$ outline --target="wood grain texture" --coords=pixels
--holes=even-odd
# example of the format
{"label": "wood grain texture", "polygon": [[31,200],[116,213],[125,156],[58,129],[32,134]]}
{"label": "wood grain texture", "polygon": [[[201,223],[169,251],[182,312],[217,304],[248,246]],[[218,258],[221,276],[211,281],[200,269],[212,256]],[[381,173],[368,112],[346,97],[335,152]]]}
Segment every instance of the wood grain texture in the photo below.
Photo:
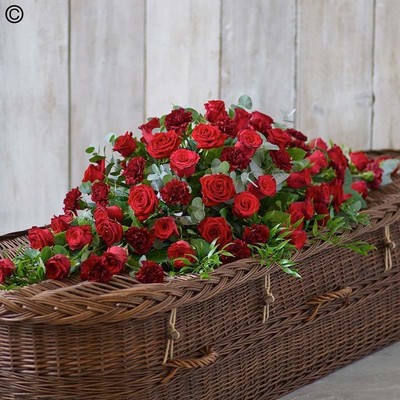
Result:
{"label": "wood grain texture", "polygon": [[372,141],[372,147],[375,149],[390,148],[399,148],[400,134],[400,56],[399,48],[400,38],[400,26],[399,22],[400,10],[400,2],[395,0],[377,0],[376,4],[375,19],[375,31],[374,86],[375,103],[374,104],[374,119]]}
{"label": "wood grain texture", "polygon": [[173,105],[189,106],[203,110],[203,105],[207,100],[217,98],[219,77],[220,1],[216,0],[147,0],[147,52],[146,63],[147,67],[146,80],[146,116],[162,115],[170,111]]}
{"label": "wood grain texture", "polygon": [[263,111],[280,121],[295,108],[294,102],[295,96],[295,41],[296,19],[296,0],[250,0],[245,2],[241,0],[223,0],[222,48],[221,96],[228,104],[235,103],[242,94],[247,94],[252,98],[254,107]]}
{"label": "wood grain texture", "polygon": [[24,9],[24,18],[20,23],[12,24],[4,19],[4,11],[11,3],[6,0],[0,0],[0,135],[1,139],[0,154],[1,167],[0,176],[0,234],[46,223],[54,213],[61,213],[63,199],[68,186],[68,20],[68,3],[63,0],[19,0],[17,4]]}
{"label": "wood grain texture", "polygon": [[80,0],[71,0],[71,131],[72,185],[79,184],[88,162],[83,150],[91,144],[98,145],[105,144],[105,136],[111,132],[120,134],[128,130],[136,130],[143,120],[144,42],[144,0]]}
{"label": "wood grain texture", "polygon": [[373,0],[299,0],[297,95],[297,127],[312,137],[320,136],[324,138],[331,138],[339,143],[344,143],[355,149],[366,149],[370,147],[372,95]]}

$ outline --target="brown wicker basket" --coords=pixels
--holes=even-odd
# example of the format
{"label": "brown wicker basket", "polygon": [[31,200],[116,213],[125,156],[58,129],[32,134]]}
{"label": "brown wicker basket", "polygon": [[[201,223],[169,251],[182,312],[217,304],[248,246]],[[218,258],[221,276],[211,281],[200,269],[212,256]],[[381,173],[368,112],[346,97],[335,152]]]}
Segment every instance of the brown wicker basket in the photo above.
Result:
{"label": "brown wicker basket", "polygon": [[[400,246],[393,246],[400,243],[400,179],[371,196],[369,212],[372,223],[343,236],[343,241],[360,238],[376,245],[377,250],[366,258],[343,248],[333,248],[325,243],[316,243],[295,255],[303,280],[297,280],[285,275],[274,266],[268,270],[253,259],[228,264],[215,271],[208,281],[195,276],[171,279],[167,284],[142,285],[126,276],[117,276],[109,284],[50,281],[13,291],[0,293],[0,399],[169,400],[173,399],[216,400],[275,399],[377,349],[400,339]],[[23,231],[0,238],[0,248],[12,252],[28,242]]]}

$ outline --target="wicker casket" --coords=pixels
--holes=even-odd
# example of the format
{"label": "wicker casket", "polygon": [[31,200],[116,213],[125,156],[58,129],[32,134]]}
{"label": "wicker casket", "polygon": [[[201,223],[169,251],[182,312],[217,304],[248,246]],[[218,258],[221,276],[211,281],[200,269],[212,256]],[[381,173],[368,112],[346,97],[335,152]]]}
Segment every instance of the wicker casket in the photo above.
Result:
{"label": "wicker casket", "polygon": [[[400,209],[400,179],[369,196],[369,212],[371,223],[343,236],[343,242],[362,238],[378,247],[367,257],[319,241],[294,255],[303,280],[287,276],[273,266],[268,270],[255,259],[247,259],[228,264],[218,269],[206,280],[193,276],[177,277],[163,284],[136,285],[129,276],[117,276],[108,284],[71,281],[67,282],[50,281],[0,294],[0,375],[1,399],[79,399],[92,400],[123,399],[142,400],[183,399],[214,400],[275,399],[371,352],[400,339],[400,245]],[[1,237],[0,249],[7,249],[9,254],[27,242],[24,231]]]}

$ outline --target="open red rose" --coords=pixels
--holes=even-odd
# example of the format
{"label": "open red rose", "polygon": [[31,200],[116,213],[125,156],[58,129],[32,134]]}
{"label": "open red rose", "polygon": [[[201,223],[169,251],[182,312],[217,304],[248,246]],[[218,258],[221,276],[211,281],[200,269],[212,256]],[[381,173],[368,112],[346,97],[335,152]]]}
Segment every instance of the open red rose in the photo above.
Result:
{"label": "open red rose", "polygon": [[253,224],[249,227],[245,227],[244,230],[243,235],[243,239],[246,243],[251,244],[264,244],[268,241],[270,233],[269,229],[267,226],[260,224]]}
{"label": "open red rose", "polygon": [[307,235],[305,231],[301,229],[294,229],[289,235],[290,243],[292,244],[299,250],[303,248],[305,244],[307,239]]}
{"label": "open red rose", "polygon": [[179,109],[172,110],[170,114],[166,115],[165,120],[165,126],[167,130],[174,130],[179,133],[180,133],[186,130],[189,124],[192,120],[192,113],[182,108],[177,108]]}
{"label": "open red rose", "polygon": [[248,157],[252,157],[258,148],[260,148],[263,143],[263,141],[261,137],[258,133],[250,129],[246,129],[239,132],[237,136],[238,142],[234,145],[245,153]]}
{"label": "open red rose", "polygon": [[68,275],[70,271],[71,265],[70,259],[66,256],[61,254],[57,254],[52,257],[48,259],[45,265],[46,269],[46,276],[50,279],[57,280],[61,280],[65,279]]}
{"label": "open red rose", "polygon": [[80,272],[80,278],[83,280],[93,281],[96,282],[105,283],[109,282],[112,278],[113,274],[112,269],[108,268],[104,261],[104,257],[97,256],[95,253],[92,253],[86,261],[82,262]]}
{"label": "open red rose", "polygon": [[251,113],[251,117],[249,123],[253,128],[260,132],[265,134],[269,128],[271,130],[271,126],[274,121],[271,117],[267,115],[257,111],[255,111]]}
{"label": "open red rose", "polygon": [[155,129],[160,128],[160,122],[159,118],[151,118],[148,122],[140,126],[139,127],[139,128],[142,132],[143,137],[143,141],[146,143],[150,143],[153,138],[153,132],[151,132]]}
{"label": "open red rose", "polygon": [[69,227],[66,233],[66,240],[70,249],[73,250],[77,250],[81,249],[86,245],[90,244],[92,242],[93,238],[90,225],[84,225],[78,226]]}
{"label": "open red rose", "polygon": [[289,145],[292,139],[290,135],[283,130],[278,128],[273,128],[275,129],[269,129],[267,132],[267,141],[276,145],[281,149],[286,149]]}
{"label": "open red rose", "polygon": [[311,185],[312,177],[311,179],[311,174],[309,169],[305,169],[299,172],[292,172],[287,179],[286,183],[288,187],[297,189],[306,187]]}
{"label": "open red rose", "polygon": [[3,283],[6,278],[12,275],[12,274],[15,269],[15,267],[13,261],[9,259],[0,259],[0,284]]}
{"label": "open red rose", "polygon": [[128,203],[134,212],[139,221],[143,221],[147,219],[155,210],[158,203],[158,199],[153,189],[149,186],[142,184],[132,187],[129,194]]}
{"label": "open red rose", "polygon": [[290,220],[291,224],[295,224],[298,221],[302,219],[306,220],[310,220],[314,215],[314,208],[312,203],[310,200],[306,199],[305,201],[301,201],[292,203],[290,204],[287,212],[290,214]]}
{"label": "open red rose", "polygon": [[122,262],[121,257],[113,252],[108,251],[103,253],[102,257],[102,261],[106,269],[107,269],[113,274],[111,275],[119,274],[124,268],[124,262]]}
{"label": "open red rose", "polygon": [[363,171],[364,171],[367,165],[370,161],[367,155],[363,152],[351,152],[350,155],[351,162],[354,164],[358,171],[362,172]]}
{"label": "open red rose", "polygon": [[180,177],[189,177],[195,172],[196,166],[199,162],[200,158],[199,154],[191,150],[185,149],[177,149],[171,154],[170,161],[170,165],[172,170]]}
{"label": "open red rose", "polygon": [[125,178],[126,183],[129,185],[135,185],[142,182],[144,178],[144,173],[146,164],[146,160],[142,157],[133,157],[128,163],[125,167],[122,173]]}
{"label": "open red rose", "polygon": [[51,229],[55,235],[56,234],[67,230],[71,221],[73,220],[74,216],[72,212],[68,211],[67,212],[67,213],[63,215],[55,216],[51,219]]}
{"label": "open red rose", "polygon": [[115,255],[120,261],[123,265],[125,264],[128,258],[128,256],[127,249],[123,247],[117,246],[112,246],[107,249],[108,254],[109,253],[111,253]]}
{"label": "open red rose", "polygon": [[151,156],[156,159],[160,159],[169,157],[173,151],[177,149],[181,143],[181,139],[175,131],[169,131],[165,133],[156,133],[150,142],[147,146],[147,150],[150,155]]}
{"label": "open red rose", "polygon": [[92,192],[91,197],[94,202],[98,205],[106,206],[108,203],[108,196],[110,192],[110,188],[106,183],[102,182],[97,182],[92,185]]}
{"label": "open red rose", "polygon": [[241,218],[248,218],[252,216],[259,211],[260,207],[260,202],[258,198],[253,194],[249,192],[243,192],[236,195],[234,199],[234,202],[232,210],[233,214]]}
{"label": "open red rose", "polygon": [[154,236],[159,239],[162,240],[166,240],[170,238],[171,236],[179,234],[177,225],[176,224],[174,218],[168,216],[166,217],[162,217],[156,220],[156,221],[153,228]]}
{"label": "open red rose", "polygon": [[283,170],[284,171],[288,172],[291,170],[292,166],[292,161],[290,155],[286,150],[282,149],[278,150],[270,151],[270,155],[274,163],[278,168]]}
{"label": "open red rose", "polygon": [[145,227],[130,227],[125,233],[125,238],[127,242],[133,249],[135,253],[140,255],[145,254],[150,251],[153,245],[154,240],[153,236],[149,230]]}
{"label": "open red rose", "polygon": [[225,108],[225,104],[223,101],[219,100],[210,100],[210,101],[205,104],[204,104],[206,111],[205,117],[208,121],[213,122],[217,122],[229,118]]}
{"label": "open red rose", "polygon": [[52,233],[49,229],[45,228],[39,228],[35,226],[28,231],[28,240],[29,238],[31,248],[35,249],[40,250],[47,246],[51,246],[54,245],[54,237]]}
{"label": "open red rose", "polygon": [[271,197],[275,196],[277,188],[276,182],[275,178],[271,175],[262,175],[256,180],[255,184],[250,183],[248,186],[248,191],[256,196],[260,200],[266,196]]}
{"label": "open red rose", "polygon": [[152,261],[146,261],[148,260],[142,262],[141,268],[136,272],[135,277],[139,282],[144,283],[163,283],[165,275],[161,265],[158,264]]}
{"label": "open red rose", "polygon": [[63,202],[64,206],[64,211],[66,214],[68,210],[74,213],[79,209],[80,209],[80,205],[79,203],[81,199],[82,194],[78,188],[73,188],[67,193],[65,198]]}
{"label": "open red rose", "polygon": [[103,181],[104,177],[105,167],[105,159],[103,159],[99,161],[98,160],[97,165],[93,164],[90,164],[86,170],[83,177],[82,182],[89,182],[87,181],[93,182],[97,180],[102,181]]}
{"label": "open red rose", "polygon": [[105,219],[98,222],[96,220],[96,228],[97,232],[101,238],[105,242],[108,247],[122,240],[123,234],[123,229],[121,224],[114,220],[109,219]]}
{"label": "open red rose", "polygon": [[202,193],[203,197],[203,201],[206,206],[214,206],[229,200],[233,198],[236,192],[232,178],[226,175],[222,174],[216,174],[214,175],[207,175],[200,178],[201,188]]}
{"label": "open red rose", "polygon": [[328,205],[330,202],[331,191],[329,185],[326,183],[321,183],[323,184],[308,187],[306,190],[306,194],[305,195],[307,199],[311,200],[315,203],[322,203],[326,205]]}
{"label": "open red rose", "polygon": [[190,203],[191,197],[188,184],[185,182],[178,179],[173,179],[166,184],[160,191],[161,198],[166,204],[171,206],[182,205],[187,205]]}
{"label": "open red rose", "polygon": [[368,187],[366,182],[361,180],[359,181],[354,182],[351,184],[351,188],[361,194],[363,198],[367,198],[368,194]]}
{"label": "open red rose", "polygon": [[216,127],[211,125],[203,124],[199,124],[193,129],[192,136],[193,140],[195,140],[197,144],[197,148],[202,149],[208,149],[217,148],[223,146],[225,141],[228,136],[224,134]]}
{"label": "open red rose", "polygon": [[177,258],[185,258],[190,262],[188,263],[192,263],[196,260],[190,256],[197,255],[195,251],[188,242],[181,240],[174,243],[169,247],[167,252],[168,258],[175,261],[173,263],[175,268],[181,268],[187,265],[184,260],[175,260]]}
{"label": "open red rose", "polygon": [[199,232],[202,238],[210,243],[214,240],[218,238],[217,242],[219,246],[223,246],[228,243],[232,241],[232,231],[231,227],[227,222],[225,218],[221,217],[208,217],[201,221],[198,227]]}
{"label": "open red rose", "polygon": [[318,174],[320,171],[328,166],[328,161],[325,154],[320,150],[316,150],[309,156],[306,158],[310,161],[310,165],[311,165],[309,169],[311,174],[314,175]]}
{"label": "open red rose", "polygon": [[136,149],[137,145],[136,141],[133,137],[133,136],[132,132],[127,132],[123,135],[119,136],[116,140],[114,145],[113,150],[118,152],[124,157],[129,157]]}

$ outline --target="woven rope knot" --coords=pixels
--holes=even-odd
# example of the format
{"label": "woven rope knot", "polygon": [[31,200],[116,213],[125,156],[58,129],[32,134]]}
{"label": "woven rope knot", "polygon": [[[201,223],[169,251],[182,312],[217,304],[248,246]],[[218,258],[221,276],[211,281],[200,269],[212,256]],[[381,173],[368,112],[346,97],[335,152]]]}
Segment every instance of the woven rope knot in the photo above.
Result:
{"label": "woven rope knot", "polygon": [[275,302],[275,298],[271,291],[271,287],[270,274],[265,275],[265,280],[264,285],[265,289],[263,303],[264,304],[263,311],[263,325],[269,319],[270,315],[270,306]]}
{"label": "woven rope knot", "polygon": [[169,327],[167,334],[169,340],[177,341],[179,340],[181,336],[179,332],[174,328]]}
{"label": "woven rope knot", "polygon": [[275,302],[275,298],[273,294],[271,293],[266,292],[264,298],[264,304],[266,305],[270,305],[274,303]]}
{"label": "woven rope knot", "polygon": [[391,241],[386,241],[385,243],[385,247],[391,249],[389,250],[394,250],[396,246],[396,245],[393,241],[389,240]]}

